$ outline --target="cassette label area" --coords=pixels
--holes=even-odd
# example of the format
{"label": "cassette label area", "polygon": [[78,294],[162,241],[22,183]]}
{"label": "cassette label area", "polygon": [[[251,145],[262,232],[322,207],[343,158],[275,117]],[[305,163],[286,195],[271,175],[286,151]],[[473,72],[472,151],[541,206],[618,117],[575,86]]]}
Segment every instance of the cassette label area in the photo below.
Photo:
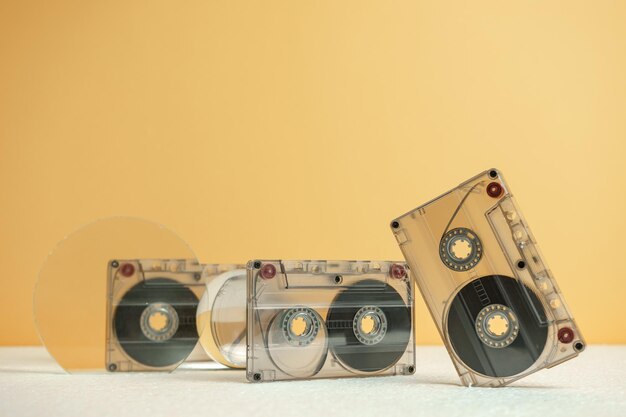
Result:
{"label": "cassette label area", "polygon": [[413,328],[413,296],[411,292],[411,283],[406,265],[400,262],[348,261],[298,261],[256,260],[247,265],[248,320],[247,379],[253,382],[299,379],[412,374],[415,370],[415,360]]}
{"label": "cassette label area", "polygon": [[534,239],[500,172],[493,169],[484,172],[434,200],[392,221],[391,227],[446,345],[463,383],[467,385],[494,386],[505,385],[540,369],[553,366],[578,355],[585,347],[584,341],[568,309],[552,274],[546,265]]}

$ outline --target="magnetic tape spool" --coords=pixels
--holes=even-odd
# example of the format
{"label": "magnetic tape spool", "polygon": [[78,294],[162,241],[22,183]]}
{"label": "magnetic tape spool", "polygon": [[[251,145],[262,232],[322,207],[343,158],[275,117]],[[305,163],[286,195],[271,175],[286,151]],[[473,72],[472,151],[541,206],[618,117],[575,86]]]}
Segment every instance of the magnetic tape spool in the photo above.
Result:
{"label": "magnetic tape spool", "polygon": [[411,337],[412,324],[411,317],[412,311],[400,294],[386,283],[384,291],[367,291],[367,287],[379,284],[377,281],[363,280],[339,292],[331,304],[327,318],[327,324],[329,329],[330,349],[339,362],[351,371],[362,373],[378,372],[394,365],[405,353]]}
{"label": "magnetic tape spool", "polygon": [[125,294],[115,308],[113,315],[113,327],[117,342],[127,355],[141,365],[156,368],[173,366],[185,360],[193,350],[198,340],[195,318],[199,298],[189,288],[174,280],[166,278],[155,278],[146,281],[142,281],[135,285]]}
{"label": "magnetic tape spool", "polygon": [[268,330],[266,347],[274,364],[283,372],[295,378],[308,378],[318,373],[326,359],[328,351],[328,334],[325,323],[319,313],[310,307],[297,306],[292,308],[283,310],[277,313],[272,320]]}
{"label": "magnetic tape spool", "polygon": [[208,278],[205,291],[200,301],[197,312],[197,322],[201,345],[207,354],[215,361],[232,368],[245,368],[246,364],[246,270],[237,265],[238,268],[221,273],[217,276]]}

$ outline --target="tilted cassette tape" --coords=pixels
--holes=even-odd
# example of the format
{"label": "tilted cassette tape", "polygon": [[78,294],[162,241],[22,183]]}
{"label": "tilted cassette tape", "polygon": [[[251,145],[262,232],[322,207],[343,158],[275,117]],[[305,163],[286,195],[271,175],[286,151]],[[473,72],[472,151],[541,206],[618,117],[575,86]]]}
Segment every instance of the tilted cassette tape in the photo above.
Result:
{"label": "tilted cassette tape", "polygon": [[259,260],[249,262],[247,267],[248,331],[247,379],[254,382],[313,378],[412,374],[415,370],[415,357],[413,327],[413,298],[411,282],[405,264],[400,262],[352,261],[296,261]]}
{"label": "tilted cassette tape", "polygon": [[545,263],[533,236],[500,172],[494,169],[484,172],[443,195],[392,221],[391,227],[464,385],[489,386],[505,385],[543,368],[551,367],[576,356],[584,349],[585,343],[567,307],[555,280]]}
{"label": "tilted cassette tape", "polygon": [[166,371],[173,370],[185,360],[197,360],[202,349],[196,349],[201,331],[197,326],[196,317],[200,300],[206,288],[213,279],[237,267],[236,265],[200,264],[194,259],[161,259],[123,260],[117,259],[109,262],[108,275],[106,358],[106,366],[109,371]]}

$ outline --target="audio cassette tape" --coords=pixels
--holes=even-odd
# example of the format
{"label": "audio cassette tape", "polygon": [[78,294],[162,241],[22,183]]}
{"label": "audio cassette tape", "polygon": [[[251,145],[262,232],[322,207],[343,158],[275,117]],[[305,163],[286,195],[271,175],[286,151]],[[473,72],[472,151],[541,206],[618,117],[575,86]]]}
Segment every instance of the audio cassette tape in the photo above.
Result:
{"label": "audio cassette tape", "polygon": [[205,287],[202,281],[203,267],[196,260],[182,259],[127,260],[116,260],[109,262],[108,277],[106,366],[109,371],[136,371],[173,370],[191,354],[199,340],[196,324],[196,314],[200,298]]}
{"label": "audio cassette tape", "polygon": [[551,272],[546,265],[532,234],[500,172],[491,168],[439,197],[392,221],[391,227],[463,383],[469,386],[500,386],[508,384],[541,369],[551,367],[575,357],[585,348],[585,344]]}
{"label": "audio cassette tape", "polygon": [[247,264],[247,349],[247,379],[254,382],[300,379],[413,374],[415,370],[415,357],[413,325],[413,302],[412,287],[406,264],[398,262],[351,261],[298,261],[258,260]]}

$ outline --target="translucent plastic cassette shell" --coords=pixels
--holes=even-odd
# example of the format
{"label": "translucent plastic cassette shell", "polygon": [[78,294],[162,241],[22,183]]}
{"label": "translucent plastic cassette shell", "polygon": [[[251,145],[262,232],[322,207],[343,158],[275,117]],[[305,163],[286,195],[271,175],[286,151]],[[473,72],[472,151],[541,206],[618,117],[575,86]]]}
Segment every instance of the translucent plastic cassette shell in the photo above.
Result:
{"label": "translucent plastic cassette shell", "polygon": [[469,386],[499,386],[508,384],[540,369],[554,366],[578,355],[585,347],[583,339],[567,307],[555,280],[545,263],[533,236],[500,172],[494,169],[484,172],[443,195],[394,220],[391,227],[463,383]]}
{"label": "translucent plastic cassette shell", "polygon": [[247,379],[253,382],[299,379],[412,374],[415,370],[415,360],[413,322],[413,298],[408,268],[401,262],[349,261],[298,261],[259,260],[249,262],[247,266],[248,325],[247,330]]}
{"label": "translucent plastic cassette shell", "polygon": [[[200,264],[194,259],[113,259],[108,264],[106,359],[106,369],[112,372],[135,371],[172,371],[184,361],[200,361],[210,359],[198,343],[201,331],[196,322],[197,309],[206,287],[215,277],[237,267],[236,265]],[[127,316],[117,317],[122,308]]]}

